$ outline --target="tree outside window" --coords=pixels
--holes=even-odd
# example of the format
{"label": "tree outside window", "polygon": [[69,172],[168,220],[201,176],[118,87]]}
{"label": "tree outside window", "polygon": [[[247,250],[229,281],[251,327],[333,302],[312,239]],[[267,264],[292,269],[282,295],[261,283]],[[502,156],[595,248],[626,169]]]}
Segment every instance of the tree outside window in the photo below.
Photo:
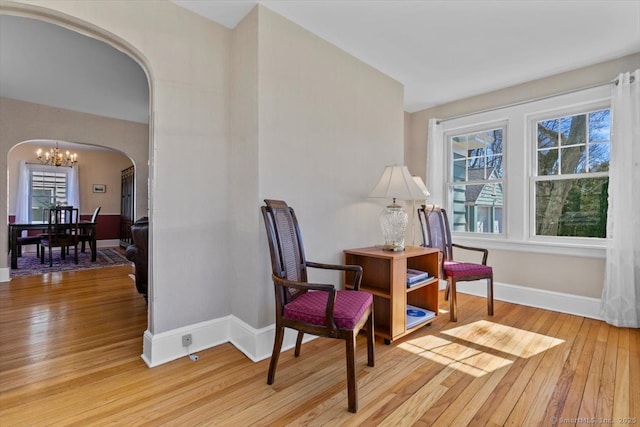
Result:
{"label": "tree outside window", "polygon": [[537,138],[535,174],[534,178],[535,222],[535,234],[539,236],[561,236],[605,238],[606,232],[608,186],[609,180],[608,175],[610,156],[610,108],[567,116],[550,118],[536,122],[536,134]]}

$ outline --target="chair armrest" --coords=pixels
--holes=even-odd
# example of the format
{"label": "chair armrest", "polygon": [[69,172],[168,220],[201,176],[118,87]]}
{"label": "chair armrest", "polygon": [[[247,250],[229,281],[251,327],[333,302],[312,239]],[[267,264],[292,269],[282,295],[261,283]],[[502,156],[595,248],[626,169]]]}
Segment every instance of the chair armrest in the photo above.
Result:
{"label": "chair armrest", "polygon": [[125,256],[127,260],[131,261],[135,261],[138,250],[134,245],[130,245],[126,248],[125,252]]}
{"label": "chair armrest", "polygon": [[359,290],[361,282],[362,276],[362,267],[358,265],[344,265],[328,264],[311,262],[307,261],[306,263],[307,267],[310,267],[322,269],[329,269],[334,270],[349,271],[354,273],[353,290]]}
{"label": "chair armrest", "polygon": [[453,247],[461,248],[461,249],[474,251],[481,252],[483,253],[483,257],[482,262],[483,265],[486,265],[488,254],[488,250],[483,248],[474,247],[456,244],[452,244]]}
{"label": "chair armrest", "polygon": [[334,312],[335,299],[336,295],[334,286],[329,284],[317,284],[313,283],[292,281],[284,279],[272,274],[272,278],[276,286],[287,288],[293,288],[301,290],[306,290],[323,291],[328,293],[327,304],[325,310],[325,326],[333,331],[337,330],[337,325],[335,324],[333,312]]}

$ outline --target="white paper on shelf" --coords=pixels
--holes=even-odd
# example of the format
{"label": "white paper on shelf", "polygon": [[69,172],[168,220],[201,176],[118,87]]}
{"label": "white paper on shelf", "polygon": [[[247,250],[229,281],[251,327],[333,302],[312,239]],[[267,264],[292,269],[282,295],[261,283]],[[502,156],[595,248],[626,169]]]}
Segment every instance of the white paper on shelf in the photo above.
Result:
{"label": "white paper on shelf", "polygon": [[411,305],[407,305],[406,320],[406,328],[408,329],[413,327],[421,323],[425,322],[434,318],[435,317],[435,313],[429,310]]}

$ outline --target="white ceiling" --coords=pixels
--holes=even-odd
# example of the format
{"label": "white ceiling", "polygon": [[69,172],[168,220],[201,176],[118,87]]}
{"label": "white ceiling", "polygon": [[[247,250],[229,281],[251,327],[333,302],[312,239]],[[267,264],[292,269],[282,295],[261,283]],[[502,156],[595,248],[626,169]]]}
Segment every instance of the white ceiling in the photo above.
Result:
{"label": "white ceiling", "polygon": [[640,51],[640,0],[493,0],[413,0],[279,0],[275,1],[173,0],[171,1],[232,29],[258,3],[289,19],[402,83],[405,89],[405,109],[410,112],[616,58]]}
{"label": "white ceiling", "polygon": [[147,124],[149,113],[149,99],[147,78],[141,67],[127,55],[102,42],[46,22],[20,17],[0,14],[0,96],[30,102]]}
{"label": "white ceiling", "polygon": [[[495,0],[434,0],[276,1],[264,0],[259,3],[323,38],[402,83],[405,88],[405,109],[410,112],[619,57],[640,51],[640,0]],[[144,72],[131,58],[103,43],[53,25],[20,17],[0,15],[0,96],[139,122],[148,122],[148,86]],[[171,0],[178,4],[230,28],[234,27],[258,2],[239,0]]]}

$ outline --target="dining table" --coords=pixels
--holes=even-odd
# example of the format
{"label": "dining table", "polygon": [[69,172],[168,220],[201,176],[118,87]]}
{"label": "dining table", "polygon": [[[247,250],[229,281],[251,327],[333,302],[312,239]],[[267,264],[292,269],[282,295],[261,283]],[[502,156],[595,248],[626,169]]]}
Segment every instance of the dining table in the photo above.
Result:
{"label": "dining table", "polygon": [[[9,249],[11,256],[11,269],[18,269],[18,239],[24,230],[48,231],[48,224],[41,221],[35,222],[36,221],[29,223],[9,223]],[[89,245],[91,249],[91,261],[95,262],[97,257],[96,238],[96,222],[84,221],[79,221],[78,226],[81,234],[88,234],[92,236],[92,240]]]}

